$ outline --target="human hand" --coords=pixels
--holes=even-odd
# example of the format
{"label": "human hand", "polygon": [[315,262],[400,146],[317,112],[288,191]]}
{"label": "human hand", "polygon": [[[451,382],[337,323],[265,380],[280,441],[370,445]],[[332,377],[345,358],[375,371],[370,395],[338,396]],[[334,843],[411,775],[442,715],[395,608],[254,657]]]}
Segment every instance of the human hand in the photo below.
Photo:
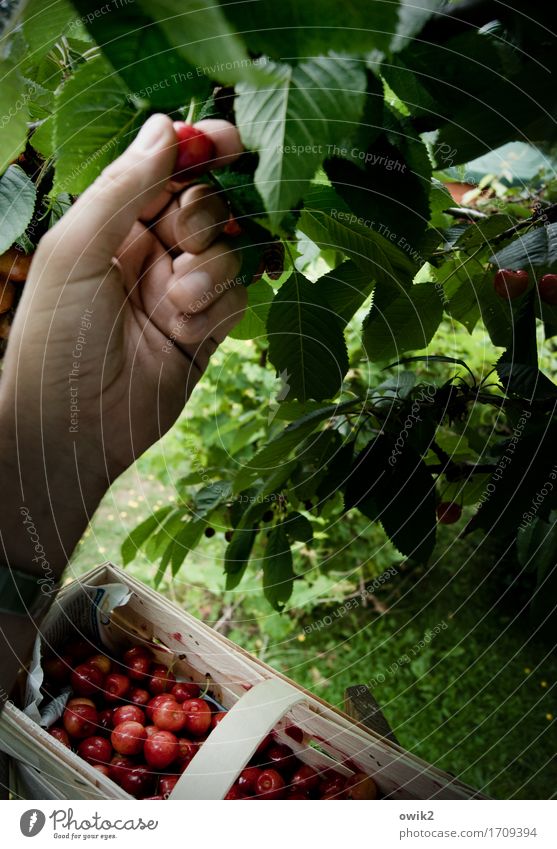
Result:
{"label": "human hand", "polygon": [[[206,184],[189,187],[171,180],[176,156],[176,136],[170,118],[156,114],[147,121],[134,143],[109,167],[40,242],[10,335],[0,387],[0,409],[3,485],[20,491],[13,504],[26,504],[59,572],[64,565],[108,485],[173,424],[219,343],[241,317],[246,303],[245,287],[237,285],[241,258],[219,239],[229,214],[223,198]],[[213,140],[216,150],[215,167],[225,166],[242,152],[237,129],[223,121],[207,120],[197,125]],[[3,539],[17,566],[22,564],[21,534],[14,532],[21,520],[2,521]]]}

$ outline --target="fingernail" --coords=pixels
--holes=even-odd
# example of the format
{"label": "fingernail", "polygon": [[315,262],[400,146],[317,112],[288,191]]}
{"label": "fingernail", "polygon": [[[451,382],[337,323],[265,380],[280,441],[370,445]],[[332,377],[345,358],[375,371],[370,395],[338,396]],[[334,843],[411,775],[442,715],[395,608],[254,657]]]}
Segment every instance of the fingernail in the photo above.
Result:
{"label": "fingernail", "polygon": [[186,231],[189,236],[199,236],[206,237],[210,234],[207,232],[217,224],[216,218],[208,210],[199,210],[185,217],[182,223]]}
{"label": "fingernail", "polygon": [[132,144],[132,148],[146,152],[159,146],[161,139],[166,135],[167,123],[166,116],[159,114],[153,115],[144,123]]}

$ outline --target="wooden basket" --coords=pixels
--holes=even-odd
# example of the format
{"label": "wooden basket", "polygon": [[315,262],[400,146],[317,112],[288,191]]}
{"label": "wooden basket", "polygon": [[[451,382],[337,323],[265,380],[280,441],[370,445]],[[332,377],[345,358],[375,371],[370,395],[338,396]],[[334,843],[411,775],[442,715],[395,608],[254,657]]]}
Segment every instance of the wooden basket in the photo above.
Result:
{"label": "wooden basket", "polygon": [[[301,761],[320,769],[331,767],[348,776],[354,767],[374,777],[383,797],[405,799],[457,799],[480,798],[480,794],[453,777],[432,766],[354,721],[342,712],[319,699],[112,564],[104,564],[61,590],[51,615],[63,617],[65,600],[86,588],[119,583],[132,592],[127,602],[110,613],[105,622],[112,646],[124,648],[134,644],[147,645],[161,662],[172,663],[176,677],[192,680],[204,687],[208,682],[212,696],[229,711],[201,747],[178,782],[170,798],[183,799],[222,799],[265,735],[273,728],[276,739],[290,747]],[[12,757],[13,790],[25,798],[91,799],[132,799],[128,794],[55,739],[13,704],[8,703],[0,719],[0,748]],[[291,726],[298,728],[293,740]]]}

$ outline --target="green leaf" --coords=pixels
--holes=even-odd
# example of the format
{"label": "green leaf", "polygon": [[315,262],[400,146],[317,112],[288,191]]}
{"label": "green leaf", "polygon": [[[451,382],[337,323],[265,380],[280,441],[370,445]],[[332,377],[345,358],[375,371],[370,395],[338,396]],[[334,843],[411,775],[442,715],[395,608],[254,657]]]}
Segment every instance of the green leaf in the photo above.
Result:
{"label": "green leaf", "polygon": [[196,519],[200,519],[205,517],[213,510],[229,498],[232,490],[230,482],[225,481],[216,481],[204,487],[195,493],[194,502],[193,513]]}
{"label": "green leaf", "polygon": [[[386,50],[397,27],[401,25],[401,36],[412,25],[407,18],[398,20],[398,0],[388,3],[377,0],[368,0],[364,3],[356,0],[341,4],[336,0],[321,0],[317,3],[301,3],[296,0],[284,0],[280,3],[270,0],[259,0],[255,3],[241,3],[225,0],[221,4],[227,16],[245,37],[249,48],[254,54],[263,53],[277,59],[282,58],[287,53],[288,57],[303,58],[332,50],[358,55],[369,50],[379,49]],[[421,1],[420,6],[427,5]]]}
{"label": "green leaf", "polygon": [[234,532],[232,539],[226,549],[225,556],[226,590],[232,590],[240,583],[248,563],[256,536],[256,531],[252,529],[237,528]]}
{"label": "green leaf", "polygon": [[173,578],[177,574],[189,552],[195,549],[200,540],[206,525],[205,521],[200,520],[186,522],[172,542],[172,549],[170,553],[170,561]]}
{"label": "green leaf", "polygon": [[75,28],[76,20],[75,12],[70,3],[64,0],[29,0],[24,7],[23,31],[30,52],[26,58],[26,64],[37,65],[41,58],[52,49],[54,45]]}
{"label": "green leaf", "polygon": [[489,261],[499,268],[524,269],[530,270],[534,277],[540,271],[552,271],[557,270],[557,223],[553,223],[546,226],[538,227],[516,238],[508,245],[490,257]]}
{"label": "green leaf", "polygon": [[238,493],[250,485],[255,478],[262,477],[278,467],[282,467],[291,451],[297,446],[323,421],[333,416],[338,415],[351,408],[360,402],[351,401],[338,404],[333,404],[314,410],[291,424],[259,451],[240,471],[237,475],[234,482],[234,492]]}
{"label": "green leaf", "polygon": [[229,335],[233,338],[241,340],[260,338],[264,338],[266,334],[266,323],[270,307],[275,294],[273,288],[263,280],[259,280],[256,284],[249,286],[247,290],[248,301],[245,313],[241,321],[234,328]]}
{"label": "green leaf", "polygon": [[323,249],[341,251],[365,272],[370,273],[376,281],[394,281],[410,283],[419,267],[408,254],[368,226],[353,213],[333,189],[329,187],[314,187],[305,198],[304,208],[299,221],[299,229]]}
{"label": "green leaf", "polygon": [[193,67],[197,77],[204,75],[210,79],[232,84],[242,81],[254,81],[263,76],[259,66],[265,61],[257,62],[249,57],[243,41],[229,24],[219,3],[214,0],[157,0],[156,4],[149,0],[139,0],[139,4],[147,14],[155,16],[162,30],[168,39]]}
{"label": "green leaf", "polygon": [[397,444],[398,434],[382,434],[371,441],[355,460],[346,486],[345,497],[346,510],[356,507],[372,521],[380,521],[389,538],[402,554],[425,563],[431,555],[435,542],[436,518],[435,487],[433,478],[419,454],[406,444],[401,449]]}
{"label": "green leaf", "polygon": [[383,309],[379,308],[376,299],[363,325],[363,340],[367,355],[373,361],[391,360],[406,351],[423,349],[429,344],[442,319],[443,305],[434,283],[415,284],[408,290],[389,302]]}
{"label": "green leaf", "polygon": [[267,329],[269,340],[269,359],[279,374],[283,374],[290,388],[287,397],[304,401],[309,399],[322,400],[333,397],[340,389],[349,365],[347,350],[341,323],[335,314],[317,298],[312,284],[299,272],[294,272],[276,294],[268,314]]}
{"label": "green leaf", "polygon": [[313,538],[313,528],[309,519],[297,511],[293,511],[287,515],[282,524],[286,535],[293,541],[299,541],[305,543],[309,543]]}
{"label": "green leaf", "polygon": [[79,66],[74,76],[69,79],[58,96],[55,117],[54,143],[57,155],[54,186],[51,192],[52,196],[65,192],[77,194],[85,190],[108,164],[118,156],[130,142],[138,121],[138,115],[128,100],[128,90],[114,71],[101,56]]}
{"label": "green leaf", "polygon": [[192,96],[208,92],[207,84],[202,75],[179,55],[168,36],[154,19],[154,13],[160,9],[161,3],[150,3],[143,11],[137,2],[114,4],[109,14],[94,15],[91,0],[74,0],[75,5],[83,14],[89,31],[113,67],[129,87],[130,95],[136,102],[145,101],[159,109],[168,111],[187,104]]}
{"label": "green leaf", "polygon": [[434,12],[444,6],[443,0],[422,0],[418,3],[413,0],[399,0],[398,19],[394,35],[390,43],[390,51],[399,51],[406,47],[411,39],[417,35]]}
{"label": "green leaf", "polygon": [[36,191],[33,182],[19,166],[11,165],[0,179],[0,254],[4,253],[25,231],[32,218],[36,200]]}
{"label": "green leaf", "polygon": [[339,318],[344,325],[351,319],[354,314],[362,305],[373,289],[374,281],[369,269],[363,270],[351,261],[346,261],[332,271],[318,279],[313,288],[316,299],[326,304]]}
{"label": "green leaf", "polygon": [[155,530],[158,530],[173,508],[170,506],[166,506],[151,515],[139,525],[131,531],[122,544],[121,549],[121,554],[124,567],[134,559],[145,541],[152,535]]}
{"label": "green leaf", "polygon": [[238,85],[235,106],[237,123],[245,147],[259,152],[259,162],[255,175],[255,183],[268,211],[272,227],[277,228],[287,211],[299,202],[322,161],[330,155],[334,145],[342,143],[349,127],[359,122],[364,106],[366,74],[358,63],[334,57],[319,57],[302,62],[299,66],[272,66],[268,82],[256,88],[247,84]]}
{"label": "green leaf", "polygon": [[474,250],[485,242],[488,248],[490,240],[500,235],[506,230],[516,223],[510,215],[503,213],[497,213],[484,220],[481,220],[471,223],[457,240],[455,246],[463,250],[468,251]]}
{"label": "green leaf", "polygon": [[25,148],[27,136],[27,124],[29,112],[28,105],[31,94],[29,87],[17,68],[12,65],[8,60],[0,60],[0,174],[3,174],[6,169],[19,155]]}
{"label": "green leaf", "polygon": [[292,554],[284,526],[280,524],[270,530],[263,560],[263,588],[265,597],[276,611],[280,612],[292,594],[294,576]]}
{"label": "green leaf", "polygon": [[368,222],[368,226],[402,249],[419,266],[426,261],[421,252],[430,215],[431,164],[425,144],[417,135],[409,122],[400,120],[390,110],[386,110],[383,122],[386,131],[365,146],[363,165],[336,156],[328,160],[325,166],[327,174],[336,191],[359,220]]}

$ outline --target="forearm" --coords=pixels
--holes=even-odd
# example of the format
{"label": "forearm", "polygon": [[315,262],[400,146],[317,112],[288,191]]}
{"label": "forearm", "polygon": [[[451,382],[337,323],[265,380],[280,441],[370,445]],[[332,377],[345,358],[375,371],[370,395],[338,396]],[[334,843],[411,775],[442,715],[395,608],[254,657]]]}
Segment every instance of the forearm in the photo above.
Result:
{"label": "forearm", "polygon": [[[19,668],[28,662],[42,616],[55,596],[62,573],[104,491],[98,479],[80,477],[73,450],[60,451],[60,446],[50,444],[43,429],[42,434],[36,434],[30,417],[16,429],[11,414],[0,414],[0,490],[3,495],[0,516],[0,577],[5,581],[4,598],[0,597],[0,705],[10,696]],[[21,600],[19,613],[13,614],[13,592],[18,602],[19,588],[13,577],[13,571],[33,576],[37,598],[32,605]],[[11,606],[5,599],[12,593]]]}

